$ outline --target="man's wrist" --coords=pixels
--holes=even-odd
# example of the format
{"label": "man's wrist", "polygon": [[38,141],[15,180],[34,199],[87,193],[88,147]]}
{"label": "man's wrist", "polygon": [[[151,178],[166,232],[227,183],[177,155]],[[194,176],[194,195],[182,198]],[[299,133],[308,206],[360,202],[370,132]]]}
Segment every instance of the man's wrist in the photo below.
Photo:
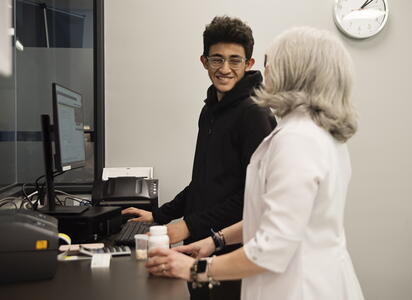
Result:
{"label": "man's wrist", "polygon": [[176,223],[171,223],[167,225],[169,238],[170,238],[170,243],[173,244],[177,243],[186,239],[190,236],[190,233],[188,228],[185,222],[183,220]]}
{"label": "man's wrist", "polygon": [[183,239],[187,239],[190,235],[190,232],[188,227],[185,221],[183,220],[178,223],[181,223],[181,226],[180,226],[182,230]]}
{"label": "man's wrist", "polygon": [[210,246],[211,252],[211,253],[216,252],[216,246],[211,236],[210,236],[207,238]]}
{"label": "man's wrist", "polygon": [[157,215],[159,211],[159,208],[153,208],[151,212],[153,220],[153,222],[157,222],[155,223],[161,224],[158,220]]}
{"label": "man's wrist", "polygon": [[152,212],[149,212],[149,217],[150,215],[149,220],[150,218],[149,222],[154,223],[155,221],[154,222],[154,217]]}

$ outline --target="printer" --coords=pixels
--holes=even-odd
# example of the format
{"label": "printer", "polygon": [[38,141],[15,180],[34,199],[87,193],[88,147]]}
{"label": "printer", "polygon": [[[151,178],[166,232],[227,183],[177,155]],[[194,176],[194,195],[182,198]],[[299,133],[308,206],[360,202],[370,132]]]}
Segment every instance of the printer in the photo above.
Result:
{"label": "printer", "polygon": [[92,203],[96,206],[119,206],[123,208],[131,206],[151,211],[158,206],[158,179],[153,179],[153,168],[149,167],[145,168],[139,167],[128,167],[124,168],[104,168],[100,180],[95,181],[92,193]]}
{"label": "printer", "polygon": [[7,209],[5,210],[0,210],[0,284],[5,283],[12,283],[24,281],[39,280],[52,278],[56,272],[58,248],[58,231],[57,220],[53,217],[30,210],[23,210]]}

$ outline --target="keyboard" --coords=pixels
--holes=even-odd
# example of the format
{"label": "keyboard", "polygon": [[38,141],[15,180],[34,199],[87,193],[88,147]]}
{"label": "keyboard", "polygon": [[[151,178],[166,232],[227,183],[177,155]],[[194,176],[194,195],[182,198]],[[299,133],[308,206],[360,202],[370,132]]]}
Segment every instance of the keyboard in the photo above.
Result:
{"label": "keyboard", "polygon": [[135,242],[134,239],[134,235],[137,234],[144,234],[148,232],[149,232],[150,225],[151,226],[155,225],[154,223],[138,222],[128,222],[123,225],[123,226],[120,232],[116,238],[115,239],[115,243],[118,245],[126,245],[134,247]]}
{"label": "keyboard", "polygon": [[131,249],[127,246],[106,246],[106,247],[94,249],[84,248],[86,247],[80,247],[80,253],[85,254],[91,256],[95,254],[100,254],[109,253],[113,256],[126,256],[131,255]]}

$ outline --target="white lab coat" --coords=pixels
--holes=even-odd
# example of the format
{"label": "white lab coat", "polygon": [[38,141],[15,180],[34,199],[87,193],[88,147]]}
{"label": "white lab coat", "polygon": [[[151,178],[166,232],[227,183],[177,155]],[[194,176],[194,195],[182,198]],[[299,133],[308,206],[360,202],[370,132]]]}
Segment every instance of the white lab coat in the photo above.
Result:
{"label": "white lab coat", "polygon": [[274,131],[262,142],[253,155],[247,170],[244,210],[243,236],[245,253],[250,260],[268,271],[255,276],[245,278],[242,283],[242,300],[362,300],[363,295],[348,253],[343,225],[344,211],[347,189],[351,174],[350,160],[346,144],[338,142],[326,131],[314,123],[310,117],[300,112],[293,112],[285,117]]}

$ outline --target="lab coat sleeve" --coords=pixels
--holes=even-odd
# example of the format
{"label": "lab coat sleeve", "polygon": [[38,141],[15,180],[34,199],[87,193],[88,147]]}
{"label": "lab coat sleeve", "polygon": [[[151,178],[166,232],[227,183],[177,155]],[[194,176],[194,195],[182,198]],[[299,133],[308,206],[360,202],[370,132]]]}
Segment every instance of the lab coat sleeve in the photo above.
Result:
{"label": "lab coat sleeve", "polygon": [[263,201],[263,214],[257,231],[254,237],[245,243],[244,248],[247,257],[256,264],[271,271],[281,273],[285,271],[297,248],[301,242],[310,217],[320,182],[327,172],[325,147],[320,140],[302,133],[289,131],[285,134],[280,132],[273,138],[266,154],[261,162],[266,165],[261,166],[265,171],[258,176],[265,176],[259,180],[264,184],[263,193],[257,197],[256,201]]}

